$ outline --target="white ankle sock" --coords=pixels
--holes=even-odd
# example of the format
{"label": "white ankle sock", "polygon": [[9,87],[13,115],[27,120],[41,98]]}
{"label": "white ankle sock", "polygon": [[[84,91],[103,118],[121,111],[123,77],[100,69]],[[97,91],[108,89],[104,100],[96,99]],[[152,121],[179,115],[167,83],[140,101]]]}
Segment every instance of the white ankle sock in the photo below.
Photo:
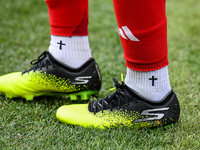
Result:
{"label": "white ankle sock", "polygon": [[83,64],[91,57],[91,50],[89,44],[88,36],[71,36],[73,37],[57,36],[51,35],[51,39],[49,48],[49,52],[52,54],[55,59],[71,67],[76,68],[80,67]]}
{"label": "white ankle sock", "polygon": [[168,69],[167,66],[155,71],[153,71],[147,72],[131,70],[132,69],[127,68],[127,74],[125,80],[125,84],[129,87],[135,91],[140,95],[146,99],[153,102],[157,102],[164,98],[169,91],[171,90],[168,73]]}

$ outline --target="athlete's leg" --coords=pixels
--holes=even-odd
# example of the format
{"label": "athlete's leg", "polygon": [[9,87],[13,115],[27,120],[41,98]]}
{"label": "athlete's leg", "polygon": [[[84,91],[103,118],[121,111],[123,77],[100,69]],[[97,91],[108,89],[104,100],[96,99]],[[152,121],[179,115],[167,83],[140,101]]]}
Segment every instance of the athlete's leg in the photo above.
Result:
{"label": "athlete's leg", "polygon": [[113,0],[116,15],[119,28],[119,32],[124,53],[124,58],[126,59],[127,73],[125,83],[119,84],[115,79],[116,92],[95,102],[91,102],[87,105],[78,105],[64,106],[58,109],[57,113],[57,117],[61,122],[84,126],[91,126],[103,128],[107,126],[123,125],[127,126],[138,125],[142,127],[157,127],[157,126],[170,124],[178,121],[180,112],[178,100],[175,94],[170,88],[167,67],[168,63],[167,54],[167,23],[165,11],[165,0],[128,0],[124,1],[120,0]]}
{"label": "athlete's leg", "polygon": [[88,39],[88,0],[53,0],[46,0],[49,12],[49,17],[51,29],[51,40],[49,50],[52,55],[58,60],[70,66],[75,68],[79,67],[88,60],[91,56],[91,52]]}
{"label": "athlete's leg", "polygon": [[83,99],[88,99],[90,95],[96,95],[100,89],[101,85],[101,79],[100,72],[97,65],[95,61],[91,56],[91,51],[89,46],[88,37],[88,0],[45,0],[48,6],[51,30],[51,43],[49,48],[49,52],[46,51],[35,60],[30,63],[34,66],[28,70],[23,72],[12,73],[4,76],[0,77],[0,93],[5,93],[6,96],[10,98],[17,97],[22,97],[28,100],[32,100],[34,96],[61,94],[65,94],[70,95],[71,99],[76,100],[78,95]]}
{"label": "athlete's leg", "polygon": [[167,54],[167,22],[165,8],[165,0],[150,0],[152,1],[144,0],[141,1],[137,0],[129,0],[125,2],[118,0],[113,0],[115,12],[119,28],[119,32],[122,45],[124,52],[124,57],[126,60],[127,70],[127,74],[126,78],[125,83],[141,95],[146,98],[153,101],[158,101],[162,99],[171,89],[169,82],[168,71],[167,67],[168,63]]}

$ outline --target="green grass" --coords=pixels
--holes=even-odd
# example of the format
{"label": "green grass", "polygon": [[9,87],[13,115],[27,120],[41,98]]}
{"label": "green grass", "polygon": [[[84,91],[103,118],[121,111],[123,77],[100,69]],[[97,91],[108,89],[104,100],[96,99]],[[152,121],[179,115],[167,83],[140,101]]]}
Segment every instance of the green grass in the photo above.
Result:
{"label": "green grass", "polygon": [[[65,104],[78,103],[81,101],[71,102],[69,98],[61,97],[48,97],[37,98],[31,102],[20,99],[11,100],[4,97],[0,97],[0,149],[77,149],[149,149],[191,149],[195,150],[200,149],[200,60],[200,44],[199,40],[200,36],[200,4],[199,0],[167,0],[168,31],[169,65],[170,82],[180,101],[181,109],[180,121],[177,125],[167,129],[159,128],[154,130],[150,129],[115,128],[102,130],[98,129],[91,129],[68,125],[58,122],[55,116],[57,108]],[[24,71],[30,67],[29,62],[33,59],[37,58],[41,52],[48,49],[50,39],[49,30],[50,32],[47,7],[44,1],[40,0],[34,1],[30,1],[20,0],[16,1],[6,0],[1,0],[0,18],[0,75],[16,71]],[[103,85],[99,96],[102,97],[108,94],[110,88],[114,86],[112,81],[112,77],[116,77],[120,81],[120,73],[126,74],[126,68],[124,64],[123,53],[119,38],[117,31],[117,25],[112,4],[112,1],[105,0],[93,1],[89,2],[90,8],[90,22],[89,29],[90,33],[89,38],[93,56],[99,64],[103,77]]]}

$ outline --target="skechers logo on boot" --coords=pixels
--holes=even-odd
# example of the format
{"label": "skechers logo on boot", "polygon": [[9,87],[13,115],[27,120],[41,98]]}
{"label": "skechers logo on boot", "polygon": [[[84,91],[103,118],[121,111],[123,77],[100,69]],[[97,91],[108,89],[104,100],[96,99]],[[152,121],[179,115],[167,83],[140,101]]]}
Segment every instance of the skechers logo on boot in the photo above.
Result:
{"label": "skechers logo on boot", "polygon": [[[150,109],[142,111],[141,115],[145,117],[145,118],[137,119],[133,121],[133,123],[146,121],[159,120],[162,118],[163,118],[164,114],[165,113],[154,113],[152,112],[165,111],[169,109],[169,107],[165,107],[167,108],[152,109]],[[150,116],[148,117],[146,118],[146,116]]]}
{"label": "skechers logo on boot", "polygon": [[72,84],[87,84],[88,83],[90,78],[92,78],[92,76],[85,76],[83,77],[76,77],[75,80],[77,82],[72,82]]}

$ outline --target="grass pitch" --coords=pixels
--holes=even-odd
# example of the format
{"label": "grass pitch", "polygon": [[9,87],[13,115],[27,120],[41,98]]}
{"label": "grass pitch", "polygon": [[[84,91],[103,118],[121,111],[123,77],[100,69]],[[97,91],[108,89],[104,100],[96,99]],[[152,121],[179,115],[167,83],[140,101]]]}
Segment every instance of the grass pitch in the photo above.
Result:
{"label": "grass pitch", "polygon": [[[200,44],[199,40],[200,36],[200,4],[199,0],[167,0],[168,31],[169,65],[169,72],[171,85],[179,98],[181,109],[180,120],[178,124],[167,129],[160,128],[156,129],[134,129],[125,127],[101,130],[99,129],[91,129],[68,125],[58,122],[55,116],[57,108],[65,104],[80,103],[80,101],[73,102],[64,97],[47,97],[37,98],[33,101],[29,102],[22,99],[9,100],[4,97],[0,97],[0,149],[62,149],[127,149],[200,149],[200,60]],[[47,7],[44,1],[40,0],[34,1],[30,1],[20,0],[16,1],[6,0],[1,0],[0,18],[0,75],[17,71],[23,71],[30,68],[29,62],[39,56],[43,51],[48,49],[50,38],[49,32],[50,32]],[[117,25],[112,4],[112,1],[105,0],[93,1],[91,0],[89,4],[90,12],[89,38],[93,56],[99,64],[103,78],[103,85],[99,97],[105,96],[109,93],[109,89],[114,86],[112,81],[112,77],[116,77],[120,81],[120,73],[126,74],[126,68],[124,64],[123,53],[119,38],[117,31]]]}

